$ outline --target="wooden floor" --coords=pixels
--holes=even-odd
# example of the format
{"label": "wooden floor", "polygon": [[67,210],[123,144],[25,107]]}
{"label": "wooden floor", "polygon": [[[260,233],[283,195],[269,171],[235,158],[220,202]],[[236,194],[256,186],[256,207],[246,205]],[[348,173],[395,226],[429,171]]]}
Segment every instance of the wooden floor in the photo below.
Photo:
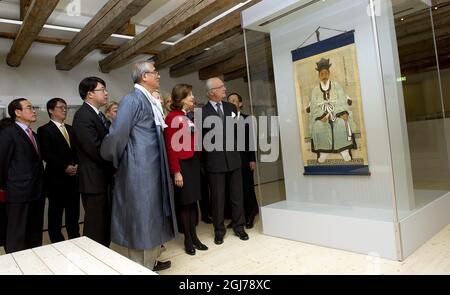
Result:
{"label": "wooden floor", "polygon": [[213,232],[209,225],[203,223],[199,225],[200,238],[210,249],[204,252],[198,251],[195,256],[190,256],[184,253],[182,247],[182,237],[167,244],[167,251],[163,252],[161,259],[170,259],[173,266],[169,269],[159,273],[163,275],[236,274],[245,274],[250,275],[267,274],[357,274],[450,274],[450,224],[446,227],[404,261],[400,262],[378,258],[375,254],[371,256],[359,254],[267,236],[261,233],[260,222],[256,228],[249,230],[250,240],[242,241],[232,235],[232,230],[228,231],[223,244],[218,246],[213,243]]}
{"label": "wooden floor", "polygon": [[86,237],[80,237],[80,238],[68,240],[27,250],[15,252],[11,254],[0,255],[0,275],[118,275],[122,274],[129,275],[155,275],[156,273],[126,258],[112,250]]}
{"label": "wooden floor", "polygon": [[[161,260],[171,259],[172,263],[172,268],[158,273],[162,275],[237,274],[366,274],[435,274],[450,275],[450,225],[447,226],[403,262],[390,261],[373,256],[364,255],[267,236],[261,233],[260,223],[258,222],[255,228],[248,231],[251,240],[241,241],[228,231],[223,244],[219,246],[213,243],[213,231],[211,226],[200,222],[198,230],[202,241],[209,247],[209,251],[197,251],[196,256],[190,256],[184,253],[182,235],[166,245],[167,250],[162,253]],[[44,232],[44,243],[49,244],[47,232]],[[0,248],[0,254],[4,254],[3,248]]]}
{"label": "wooden floor", "polygon": [[[200,239],[209,247],[209,251],[197,251],[196,256],[190,256],[184,253],[182,235],[166,245],[167,250],[162,253],[161,260],[171,259],[172,263],[172,268],[159,273],[163,275],[234,274],[441,274],[450,275],[450,224],[443,229],[403,262],[392,261],[379,258],[375,254],[371,256],[358,254],[299,242],[276,238],[261,234],[261,224],[258,219],[255,228],[248,230],[250,237],[249,241],[242,241],[233,235],[231,230],[228,231],[223,244],[219,246],[214,244],[212,225],[200,223],[198,229]],[[279,195],[283,192],[278,183],[274,183],[265,187],[262,191],[270,195]],[[44,243],[49,244],[48,234],[44,232]],[[277,199],[272,199],[268,203],[277,201]],[[4,253],[0,247],[0,254]]]}

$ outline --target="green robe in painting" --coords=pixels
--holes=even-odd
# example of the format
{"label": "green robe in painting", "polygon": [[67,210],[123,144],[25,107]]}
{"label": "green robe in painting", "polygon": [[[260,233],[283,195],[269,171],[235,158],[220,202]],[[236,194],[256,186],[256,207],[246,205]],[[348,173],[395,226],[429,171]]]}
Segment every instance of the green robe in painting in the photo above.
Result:
{"label": "green robe in painting", "polygon": [[[354,149],[356,146],[352,132],[356,128],[352,118],[352,114],[349,108],[349,99],[341,86],[336,81],[329,81],[329,88],[323,89],[320,83],[312,90],[310,105],[310,130],[312,147],[312,151],[317,153],[321,152],[336,153],[349,149]],[[349,118],[347,122],[341,118],[342,114],[348,114]],[[327,122],[320,121],[329,113]]]}

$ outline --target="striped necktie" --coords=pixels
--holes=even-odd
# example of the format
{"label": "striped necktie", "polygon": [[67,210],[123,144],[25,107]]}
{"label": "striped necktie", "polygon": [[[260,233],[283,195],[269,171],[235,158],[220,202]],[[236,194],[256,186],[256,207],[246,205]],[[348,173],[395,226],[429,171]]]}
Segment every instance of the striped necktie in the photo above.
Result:
{"label": "striped necktie", "polygon": [[98,114],[103,124],[106,129],[110,129],[109,128],[106,117],[105,116],[102,112],[99,112]]}

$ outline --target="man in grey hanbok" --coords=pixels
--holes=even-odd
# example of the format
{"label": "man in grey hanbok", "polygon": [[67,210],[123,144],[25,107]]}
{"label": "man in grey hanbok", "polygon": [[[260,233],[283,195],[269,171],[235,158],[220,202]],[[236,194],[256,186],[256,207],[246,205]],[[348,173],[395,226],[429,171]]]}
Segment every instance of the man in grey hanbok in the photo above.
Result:
{"label": "man in grey hanbok", "polygon": [[329,79],[330,73],[329,69],[331,66],[328,59],[323,58],[316,64],[319,75],[320,84],[313,88],[309,107],[310,117],[310,127],[312,151],[318,154],[318,162],[323,164],[330,153],[340,153],[345,162],[351,161],[351,155],[350,150],[356,148],[353,132],[355,125],[352,118],[352,113],[349,108],[352,102],[350,97],[346,93],[340,84]]}
{"label": "man in grey hanbok", "polygon": [[174,210],[173,191],[168,168],[166,151],[164,143],[163,132],[165,126],[161,104],[150,94],[155,89],[159,88],[159,75],[152,62],[147,61],[134,64],[132,76],[135,84],[135,89],[121,100],[116,118],[110,127],[109,134],[102,143],[101,152],[102,157],[106,160],[112,161],[117,170],[115,177],[115,186],[113,191],[111,233],[112,242],[126,248],[129,258],[153,270],[161,270],[170,267],[170,261],[164,262],[157,261],[160,251],[161,245],[174,238],[177,231]]}

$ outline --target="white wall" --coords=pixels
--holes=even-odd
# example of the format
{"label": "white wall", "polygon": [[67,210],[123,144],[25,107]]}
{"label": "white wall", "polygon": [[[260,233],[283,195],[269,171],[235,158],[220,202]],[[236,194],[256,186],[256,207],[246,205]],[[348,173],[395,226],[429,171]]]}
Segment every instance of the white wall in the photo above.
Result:
{"label": "white wall", "polygon": [[97,62],[102,56],[96,52],[92,53],[80,64],[70,71],[58,71],[55,69],[54,58],[63,47],[61,46],[34,43],[23,60],[21,66],[16,68],[10,67],[6,64],[6,57],[12,44],[12,40],[0,39],[0,104],[7,105],[12,98],[23,97],[29,98],[34,105],[45,105],[46,101],[53,97],[62,97],[71,105],[80,105],[82,101],[78,93],[78,84],[84,78],[90,76],[97,76],[105,80],[111,98],[115,99],[122,96],[130,90],[132,86],[127,69],[121,69],[114,71],[109,74],[104,74],[99,71]]}
{"label": "white wall", "polygon": [[[198,72],[191,73],[182,77],[178,78],[171,78],[169,75],[169,71],[167,68],[160,71],[161,77],[161,92],[171,92],[173,86],[179,83],[187,83],[193,85],[193,93],[199,103],[203,103],[207,102],[206,90],[205,81],[199,80],[198,76]],[[243,98],[246,108],[243,109],[248,113],[250,112],[249,108],[249,97],[248,84],[244,82],[242,78],[226,82],[225,83],[227,89],[227,93],[238,92]]]}
{"label": "white wall", "polygon": [[[64,98],[69,105],[81,105],[82,101],[78,93],[78,85],[83,78],[90,76],[97,76],[105,80],[109,94],[109,99],[118,101],[133,88],[130,65],[112,71],[108,74],[104,74],[99,71],[98,61],[104,57],[97,51],[93,52],[86,57],[84,61],[70,71],[59,71],[55,69],[54,57],[62,50],[62,46],[34,43],[23,60],[21,66],[16,68],[10,67],[6,64],[6,57],[13,42],[7,39],[0,39],[0,108],[6,106],[13,98],[26,97],[35,105],[41,107],[37,124],[34,129],[39,125],[48,121],[48,116],[45,110],[45,104],[50,98],[57,97]],[[182,82],[192,84],[194,88],[194,92],[199,101],[206,101],[205,81],[199,81],[196,73],[177,79],[170,78],[167,69],[161,71],[161,87],[163,91],[170,91],[175,84]],[[248,87],[242,78],[226,83],[228,91],[239,92],[248,102]],[[47,228],[47,218],[45,218],[44,228]],[[83,210],[79,219],[83,220]]]}
{"label": "white wall", "polygon": [[[47,100],[53,97],[62,97],[71,105],[78,105],[82,103],[78,93],[78,84],[84,78],[90,76],[98,76],[106,81],[110,100],[119,100],[132,89],[133,85],[131,79],[131,69],[129,65],[112,71],[108,74],[100,73],[97,62],[105,57],[96,51],[88,55],[83,62],[70,71],[56,71],[53,58],[62,50],[62,46],[34,43],[22,62],[20,67],[14,68],[7,65],[5,60],[12,44],[12,40],[0,39],[0,105],[7,105],[13,98],[22,97],[29,98],[33,104],[44,106]],[[169,77],[168,69],[163,69],[161,73],[161,91],[170,92],[175,83],[188,83],[193,85],[195,95],[200,102],[206,102],[206,93],[205,82],[198,80],[197,72],[175,79]],[[243,97],[248,102],[248,85],[241,79],[226,82],[228,92],[239,92]]]}

